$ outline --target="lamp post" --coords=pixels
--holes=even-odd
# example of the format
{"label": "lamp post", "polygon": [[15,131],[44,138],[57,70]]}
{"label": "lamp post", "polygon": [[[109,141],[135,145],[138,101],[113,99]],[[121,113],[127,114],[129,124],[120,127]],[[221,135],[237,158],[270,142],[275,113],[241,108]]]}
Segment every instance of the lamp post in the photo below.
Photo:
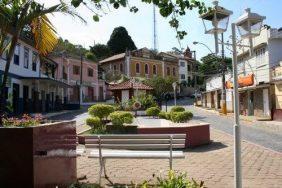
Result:
{"label": "lamp post", "polygon": [[173,81],[172,86],[174,90],[174,104],[176,107],[176,90],[177,84],[178,83],[174,82]]}
{"label": "lamp post", "polygon": [[209,50],[211,54],[214,54],[214,52],[212,52],[212,50],[205,44],[201,42],[195,41],[192,43],[195,45],[200,44],[204,46]]}
{"label": "lamp post", "polygon": [[[246,9],[246,12],[241,16],[239,18],[237,22],[231,24],[232,32],[232,37],[233,59],[232,65],[233,69],[233,84],[234,106],[234,166],[234,188],[242,188],[241,159],[241,135],[239,117],[239,98],[238,89],[237,66],[237,46],[241,46],[236,44],[236,26],[238,27],[240,35],[244,38],[248,38],[250,43],[248,47],[250,47],[251,53],[253,49],[252,38],[259,35],[261,30],[263,20],[266,18],[255,13],[251,13],[250,9]],[[206,13],[200,16],[201,17],[205,25],[205,21],[210,21],[213,28],[208,28],[204,25],[207,33],[216,35],[220,32],[223,33],[227,28],[229,17],[232,13],[232,11],[229,11],[219,6],[217,0],[213,4],[216,6]],[[226,26],[224,30],[220,30],[217,24],[225,19]],[[216,53],[218,49],[218,41],[217,38],[215,42],[216,44]],[[222,40],[221,43],[225,43]]]}

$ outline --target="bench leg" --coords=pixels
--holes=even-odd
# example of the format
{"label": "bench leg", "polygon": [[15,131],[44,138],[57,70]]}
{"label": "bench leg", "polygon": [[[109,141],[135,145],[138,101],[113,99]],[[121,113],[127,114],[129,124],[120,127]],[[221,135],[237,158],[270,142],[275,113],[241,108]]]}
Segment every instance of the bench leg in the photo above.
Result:
{"label": "bench leg", "polygon": [[106,161],[106,159],[103,159],[102,164],[103,162],[103,167],[105,178],[108,178],[106,171],[106,165],[105,167]]}

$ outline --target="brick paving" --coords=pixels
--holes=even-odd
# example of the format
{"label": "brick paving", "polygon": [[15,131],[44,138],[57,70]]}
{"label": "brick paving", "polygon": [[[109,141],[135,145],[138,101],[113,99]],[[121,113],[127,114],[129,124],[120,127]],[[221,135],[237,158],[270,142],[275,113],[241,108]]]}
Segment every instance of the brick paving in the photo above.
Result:
{"label": "brick paving", "polygon": [[[214,129],[211,129],[211,138],[213,142],[212,144],[192,149],[185,150],[185,159],[175,159],[173,163],[174,170],[183,172],[187,172],[188,176],[197,180],[203,180],[208,188],[209,187],[224,188],[233,187],[233,137],[230,135]],[[243,178],[243,187],[260,187],[275,188],[282,187],[282,153],[276,152],[254,144],[244,141],[242,143],[242,156]],[[158,159],[108,159],[106,165],[107,173],[111,182],[103,178],[102,185],[107,186],[114,184],[128,184],[132,182],[137,183],[142,183],[143,180],[147,180],[152,178],[152,174],[159,174],[160,171],[166,172],[169,168],[168,160]],[[97,159],[90,159],[85,156],[82,156],[77,159],[78,177],[85,175],[88,177],[84,182],[96,183],[98,179],[99,164]]]}

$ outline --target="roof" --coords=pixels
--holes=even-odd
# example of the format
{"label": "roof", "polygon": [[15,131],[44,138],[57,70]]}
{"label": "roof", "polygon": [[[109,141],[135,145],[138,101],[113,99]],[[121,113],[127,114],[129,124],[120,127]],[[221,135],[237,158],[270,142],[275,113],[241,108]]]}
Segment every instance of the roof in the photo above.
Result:
{"label": "roof", "polygon": [[107,58],[99,62],[100,63],[106,63],[107,62],[116,60],[121,59],[125,57],[125,53],[120,53],[122,54],[117,54]]}
{"label": "roof", "polygon": [[109,85],[109,90],[123,90],[132,89],[149,90],[153,90],[153,88],[140,82],[137,82],[133,80],[135,79],[130,79],[130,80],[117,84],[115,84]]}
{"label": "roof", "polygon": [[60,87],[69,88],[73,87],[72,86],[66,83],[59,80],[57,80],[52,78],[46,77],[22,77],[19,79],[26,80],[37,80],[48,83],[58,85]]}

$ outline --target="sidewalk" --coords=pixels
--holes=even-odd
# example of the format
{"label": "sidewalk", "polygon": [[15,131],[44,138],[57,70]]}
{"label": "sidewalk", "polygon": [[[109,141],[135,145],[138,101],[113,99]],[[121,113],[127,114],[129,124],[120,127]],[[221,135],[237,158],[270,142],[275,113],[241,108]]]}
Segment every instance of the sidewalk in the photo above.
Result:
{"label": "sidewalk", "polygon": [[[211,129],[211,139],[214,141],[210,144],[192,149],[185,150],[185,159],[177,159],[173,160],[173,169],[182,172],[187,172],[188,176],[198,181],[203,180],[206,187],[225,188],[233,187],[234,172],[233,165],[233,137],[230,135],[218,130]],[[243,188],[266,187],[277,188],[281,187],[282,177],[282,154],[251,143],[246,141],[242,141],[242,172]],[[104,178],[102,182],[103,186],[113,186],[113,184],[130,184],[131,182],[136,183],[141,183],[145,180],[152,179],[152,174],[159,174],[161,170],[165,175],[169,168],[169,164],[168,160],[160,159],[109,159],[106,163],[107,173],[112,184]],[[99,165],[98,159],[88,158],[85,156],[77,157],[77,168],[78,178],[84,175],[88,178],[84,182],[96,183],[98,179]]]}
{"label": "sidewalk", "polygon": [[[240,115],[239,117],[241,121],[243,121],[248,125],[250,125],[261,129],[275,133],[281,134],[282,136],[282,122],[276,121],[271,121],[273,120],[267,121],[266,119],[262,119],[258,120],[258,117],[252,116],[248,116]],[[226,115],[221,114],[220,112],[214,109],[207,109],[202,107],[194,106],[195,108],[206,111],[206,112],[213,113],[219,115],[220,115],[223,117],[229,118],[233,118],[234,117],[234,113],[229,113]]]}

